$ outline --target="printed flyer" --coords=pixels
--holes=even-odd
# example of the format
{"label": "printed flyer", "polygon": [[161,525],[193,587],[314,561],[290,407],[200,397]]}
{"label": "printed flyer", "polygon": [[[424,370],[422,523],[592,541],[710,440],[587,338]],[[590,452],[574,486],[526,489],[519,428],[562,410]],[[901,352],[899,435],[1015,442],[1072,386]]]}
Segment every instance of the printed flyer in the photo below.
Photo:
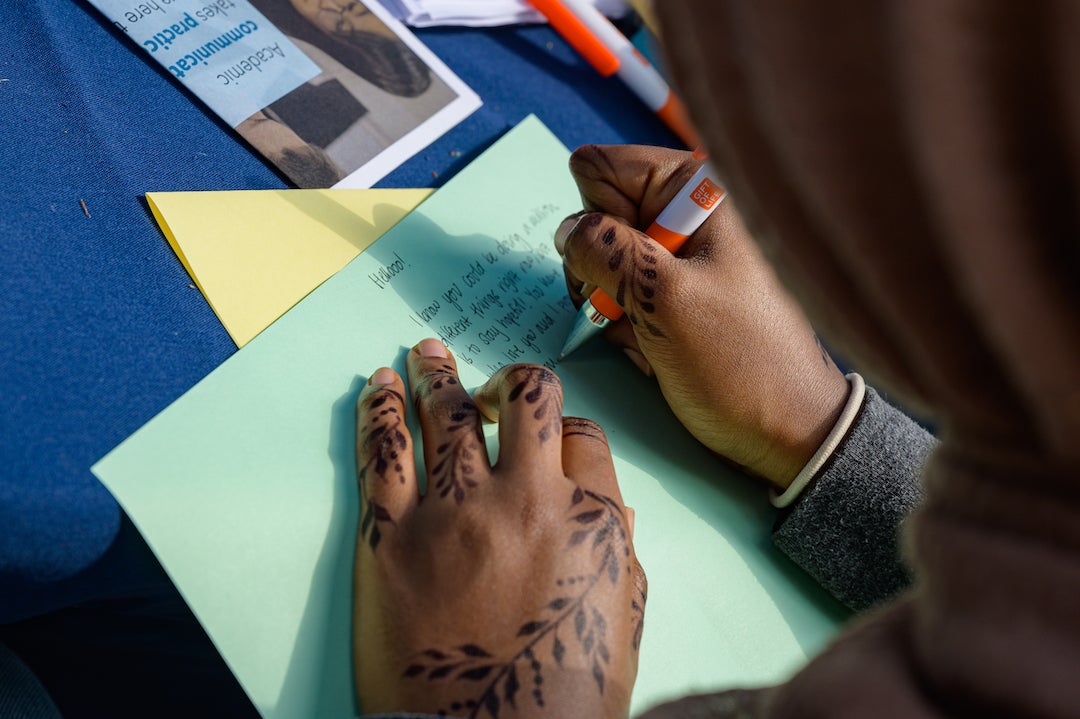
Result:
{"label": "printed flyer", "polygon": [[479,98],[415,37],[374,0],[91,0],[112,22],[301,188],[368,187],[470,114],[481,104]]}

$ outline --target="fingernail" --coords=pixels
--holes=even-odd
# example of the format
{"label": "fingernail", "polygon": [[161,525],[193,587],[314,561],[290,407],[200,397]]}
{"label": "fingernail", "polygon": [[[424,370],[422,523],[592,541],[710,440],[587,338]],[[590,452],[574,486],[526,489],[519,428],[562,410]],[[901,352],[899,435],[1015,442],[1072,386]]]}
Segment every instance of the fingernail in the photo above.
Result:
{"label": "fingernail", "polygon": [[623,352],[646,377],[653,377],[653,370],[651,365],[645,356],[636,350],[629,348],[623,348]]}
{"label": "fingernail", "polygon": [[554,235],[554,244],[556,249],[560,256],[564,254],[566,242],[569,236],[581,218],[585,214],[584,210],[569,216],[561,222]]}
{"label": "fingernail", "polygon": [[625,507],[628,527],[631,541],[633,540],[636,522],[636,511],[631,507],[627,506]]}
{"label": "fingernail", "polygon": [[396,380],[396,373],[392,369],[383,367],[377,370],[371,375],[368,381],[368,385],[373,386],[383,386],[391,384]]}
{"label": "fingernail", "polygon": [[420,356],[428,358],[448,358],[448,352],[444,344],[437,339],[430,338],[423,340],[417,344],[416,348]]}

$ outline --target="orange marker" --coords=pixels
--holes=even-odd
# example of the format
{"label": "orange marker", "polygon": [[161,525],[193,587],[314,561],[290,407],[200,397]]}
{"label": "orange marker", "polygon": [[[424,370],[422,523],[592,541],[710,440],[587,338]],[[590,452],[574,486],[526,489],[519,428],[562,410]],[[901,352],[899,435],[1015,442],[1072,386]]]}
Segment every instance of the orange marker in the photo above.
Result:
{"label": "orange marker", "polygon": [[[644,233],[673,254],[679,250],[691,234],[697,230],[719,205],[726,195],[724,188],[713,179],[715,175],[709,163],[705,162],[675,196]],[[582,306],[557,359],[562,360],[624,314],[622,308],[601,289],[596,288]],[[700,157],[699,152],[695,152],[695,157]]]}
{"label": "orange marker", "polygon": [[529,0],[546,17],[551,26],[603,76],[616,75],[690,147],[697,147],[700,142],[686,115],[684,107],[658,72],[614,25],[587,0]]}

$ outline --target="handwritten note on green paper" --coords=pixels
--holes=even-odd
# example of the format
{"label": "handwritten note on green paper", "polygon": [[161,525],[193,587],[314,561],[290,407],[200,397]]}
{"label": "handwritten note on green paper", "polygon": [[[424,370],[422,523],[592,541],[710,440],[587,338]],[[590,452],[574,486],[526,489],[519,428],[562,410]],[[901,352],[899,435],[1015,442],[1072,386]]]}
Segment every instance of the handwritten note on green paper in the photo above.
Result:
{"label": "handwritten note on green paper", "polygon": [[[550,239],[560,219],[581,207],[566,167],[568,152],[535,118],[528,118],[370,248],[95,466],[94,471],[131,515],[264,718],[354,717],[350,648],[351,573],[357,514],[353,444],[355,398],[366,375],[382,364],[400,365],[404,349],[426,336],[441,336],[459,356],[464,385],[477,386],[494,367],[515,360],[552,363],[573,317]],[[566,413],[593,417],[606,426],[626,502],[637,509],[636,546],[651,583],[635,710],[683,692],[724,685],[770,683],[784,678],[832,635],[842,611],[770,547],[768,537],[772,517],[761,489],[726,469],[679,426],[653,385],[617,353],[597,342],[557,368],[566,390]]]}

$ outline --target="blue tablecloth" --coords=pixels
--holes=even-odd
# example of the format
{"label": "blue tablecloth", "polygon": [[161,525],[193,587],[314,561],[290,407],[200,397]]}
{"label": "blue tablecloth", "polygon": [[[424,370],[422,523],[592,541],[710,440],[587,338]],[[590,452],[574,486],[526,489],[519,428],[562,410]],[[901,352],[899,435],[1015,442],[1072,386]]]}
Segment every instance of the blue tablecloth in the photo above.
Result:
{"label": "blue tablecloth", "polygon": [[[147,191],[286,188],[284,179],[86,3],[61,0],[6,0],[0,27],[0,237],[2,272],[0,428],[0,638],[22,653],[69,716],[204,713],[210,696],[222,714],[245,716],[251,710],[132,524],[88,467],[237,350],[156,227],[142,196]],[[678,146],[678,142],[617,80],[600,78],[548,27],[536,26],[484,30],[444,29],[417,33],[484,100],[484,107],[381,182],[384,187],[438,186],[528,113],[535,113],[571,148],[584,143],[637,142]]]}

